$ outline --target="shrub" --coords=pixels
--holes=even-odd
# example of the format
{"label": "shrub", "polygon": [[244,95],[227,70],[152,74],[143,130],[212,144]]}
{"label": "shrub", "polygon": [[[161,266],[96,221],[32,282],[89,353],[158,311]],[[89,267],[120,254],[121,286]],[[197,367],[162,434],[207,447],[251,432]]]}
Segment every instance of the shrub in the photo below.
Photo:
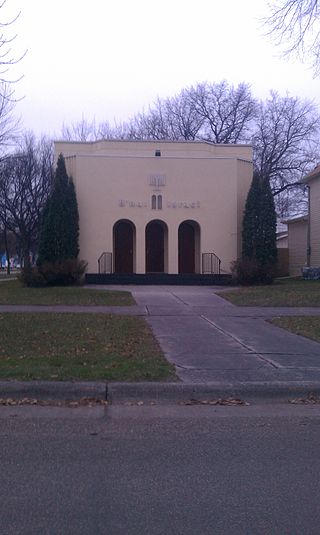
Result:
{"label": "shrub", "polygon": [[21,281],[23,285],[30,287],[42,287],[46,285],[46,281],[42,274],[43,273],[40,273],[37,267],[30,267],[28,268],[23,268],[20,273],[18,277],[19,280]]}
{"label": "shrub", "polygon": [[261,263],[254,259],[244,257],[239,259],[232,263],[231,268],[233,278],[235,282],[241,284],[245,285],[264,284],[272,284],[275,274],[275,267],[273,261]]}
{"label": "shrub", "polygon": [[87,265],[87,263],[81,260],[75,259],[68,259],[52,262],[44,262],[37,268],[48,286],[64,286],[78,284],[82,284]]}
{"label": "shrub", "polygon": [[83,279],[87,266],[86,262],[75,259],[70,259],[54,262],[46,262],[37,267],[23,269],[19,277],[20,281],[25,285],[29,287],[59,286],[63,286],[79,284],[83,283]]}

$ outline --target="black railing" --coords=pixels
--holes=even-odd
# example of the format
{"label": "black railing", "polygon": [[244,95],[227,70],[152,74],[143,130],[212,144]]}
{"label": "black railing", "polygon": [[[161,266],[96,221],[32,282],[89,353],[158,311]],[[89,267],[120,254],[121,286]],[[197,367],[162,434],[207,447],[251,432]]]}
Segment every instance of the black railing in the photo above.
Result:
{"label": "black railing", "polygon": [[101,274],[112,273],[112,253],[110,252],[103,252],[100,256],[98,260],[98,273]]}
{"label": "black railing", "polygon": [[220,274],[221,259],[214,253],[202,253],[202,273],[205,274]]}

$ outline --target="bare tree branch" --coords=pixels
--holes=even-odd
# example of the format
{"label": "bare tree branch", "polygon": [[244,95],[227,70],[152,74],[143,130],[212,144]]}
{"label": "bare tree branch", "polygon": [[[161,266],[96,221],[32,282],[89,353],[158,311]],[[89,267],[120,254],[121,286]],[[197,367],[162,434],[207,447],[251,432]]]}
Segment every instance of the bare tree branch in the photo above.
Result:
{"label": "bare tree branch", "polygon": [[7,156],[0,161],[0,219],[3,226],[6,230],[11,232],[16,236],[24,258],[25,265],[29,264],[29,253],[36,246],[42,212],[51,188],[53,176],[53,145],[44,138],[37,142],[32,134],[26,134],[23,139],[21,145],[16,152]]}
{"label": "bare tree branch", "polygon": [[256,110],[256,104],[251,94],[250,88],[247,84],[242,83],[237,87],[230,86],[226,81],[221,81],[223,82],[210,84],[206,82],[199,84],[189,92],[189,97],[199,117],[203,118],[203,123],[198,137],[214,143],[239,143],[247,140],[250,123],[254,118]]}
{"label": "bare tree branch", "polygon": [[278,45],[284,48],[284,56],[290,56],[295,55],[311,65],[316,76],[320,71],[320,7],[319,0],[282,0],[270,5],[271,12],[270,16],[265,19],[264,23],[267,29],[267,35],[274,39]]}
{"label": "bare tree branch", "polygon": [[[280,194],[297,184],[308,171],[313,167],[317,159],[320,124],[320,118],[316,108],[312,102],[289,96],[281,97],[275,92],[271,92],[269,98],[264,102],[260,102],[252,140],[254,149],[254,163],[257,170],[270,181],[273,193],[278,196],[276,202],[279,213],[281,201]],[[296,189],[296,193],[302,193],[304,188]]]}

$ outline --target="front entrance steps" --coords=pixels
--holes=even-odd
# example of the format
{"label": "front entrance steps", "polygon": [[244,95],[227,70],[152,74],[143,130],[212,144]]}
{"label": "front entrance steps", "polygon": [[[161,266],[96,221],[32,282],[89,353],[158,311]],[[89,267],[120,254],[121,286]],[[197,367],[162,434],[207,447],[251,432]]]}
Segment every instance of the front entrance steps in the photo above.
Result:
{"label": "front entrance steps", "polygon": [[131,284],[144,285],[223,285],[221,286],[232,285],[232,277],[228,274],[174,274],[158,273],[136,274],[119,274],[115,273],[109,274],[87,273],[85,277],[85,284],[92,284],[101,285],[112,284],[127,285]]}

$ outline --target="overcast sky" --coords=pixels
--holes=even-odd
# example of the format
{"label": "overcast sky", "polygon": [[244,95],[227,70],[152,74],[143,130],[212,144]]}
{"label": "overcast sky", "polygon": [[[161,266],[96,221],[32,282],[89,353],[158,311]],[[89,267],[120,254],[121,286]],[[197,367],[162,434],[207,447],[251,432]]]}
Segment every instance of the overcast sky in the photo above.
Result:
{"label": "overcast sky", "polygon": [[17,96],[25,96],[15,110],[21,116],[24,128],[58,137],[63,123],[67,125],[85,118],[100,121],[124,120],[151,104],[156,97],[172,96],[183,88],[202,81],[218,82],[224,79],[234,84],[244,81],[250,84],[255,96],[265,99],[270,89],[312,99],[320,104],[320,78],[313,79],[311,71],[301,63],[292,61],[288,62],[279,57],[279,50],[265,37],[259,20],[268,13],[268,0],[231,0],[224,2],[213,0],[8,0],[0,12],[2,23],[21,10],[18,20],[6,31],[8,35],[18,34],[12,45],[13,53],[17,56],[27,49],[26,57],[10,72],[10,76],[25,75],[16,88]]}

